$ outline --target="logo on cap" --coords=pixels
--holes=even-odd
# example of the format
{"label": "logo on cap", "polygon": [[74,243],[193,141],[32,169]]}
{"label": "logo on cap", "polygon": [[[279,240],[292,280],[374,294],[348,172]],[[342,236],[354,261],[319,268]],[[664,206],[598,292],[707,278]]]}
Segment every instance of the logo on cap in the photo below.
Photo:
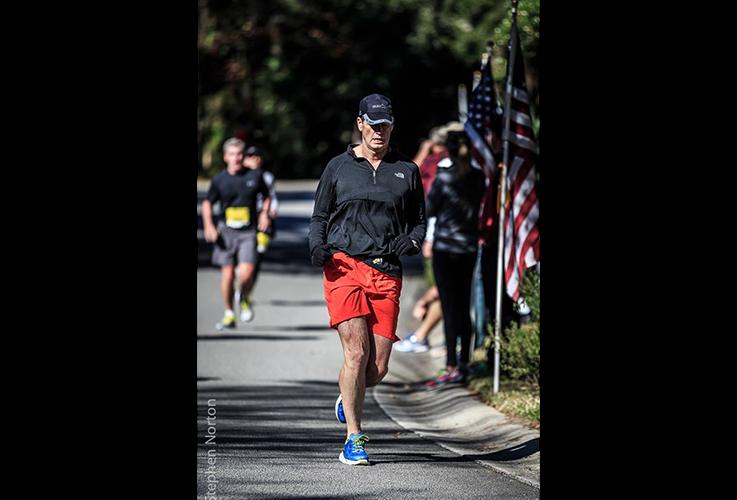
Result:
{"label": "logo on cap", "polygon": [[392,112],[392,105],[390,99],[380,94],[372,94],[365,97],[360,101],[359,108],[359,114],[365,121],[371,125],[382,123],[387,123],[392,124],[394,120]]}

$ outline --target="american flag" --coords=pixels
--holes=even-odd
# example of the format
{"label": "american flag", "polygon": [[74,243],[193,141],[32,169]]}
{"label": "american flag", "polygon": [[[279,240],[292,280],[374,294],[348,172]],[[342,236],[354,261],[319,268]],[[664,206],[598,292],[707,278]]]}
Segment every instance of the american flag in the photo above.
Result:
{"label": "american flag", "polygon": [[507,156],[509,163],[507,177],[507,200],[505,208],[504,263],[507,294],[516,302],[520,295],[519,289],[524,271],[539,262],[540,254],[538,222],[539,208],[536,186],[536,177],[535,164],[538,151],[533,132],[529,101],[525,80],[525,70],[516,23],[513,23],[510,35],[510,54],[516,54],[512,76],[512,86],[510,112],[510,130],[504,134],[505,144],[510,149]]}
{"label": "american flag", "polygon": [[481,67],[481,77],[477,86],[473,89],[469,103],[467,120],[464,124],[464,128],[471,141],[472,166],[484,170],[488,180],[487,190],[483,198],[479,220],[481,235],[481,240],[491,244],[493,239],[492,228],[496,212],[494,195],[496,191],[493,186],[499,158],[495,158],[491,145],[492,133],[499,137],[501,133],[502,123],[502,109],[498,102],[493,81],[491,67],[491,53]]}
{"label": "american flag", "polygon": [[501,118],[502,110],[498,103],[491,73],[491,57],[489,57],[481,69],[481,79],[478,85],[474,88],[469,102],[467,119],[464,124],[464,128],[472,143],[472,163],[477,168],[482,168],[490,178],[496,169],[496,164],[491,145],[491,136],[492,130],[499,134],[501,127]]}

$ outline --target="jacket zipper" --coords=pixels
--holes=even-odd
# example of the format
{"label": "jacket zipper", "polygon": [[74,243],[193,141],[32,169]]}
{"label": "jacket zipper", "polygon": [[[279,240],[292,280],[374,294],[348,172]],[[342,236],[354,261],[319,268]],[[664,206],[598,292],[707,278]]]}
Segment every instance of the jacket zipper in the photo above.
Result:
{"label": "jacket zipper", "polygon": [[375,168],[374,170],[372,166],[373,171],[373,183],[375,186],[376,182],[376,170]]}

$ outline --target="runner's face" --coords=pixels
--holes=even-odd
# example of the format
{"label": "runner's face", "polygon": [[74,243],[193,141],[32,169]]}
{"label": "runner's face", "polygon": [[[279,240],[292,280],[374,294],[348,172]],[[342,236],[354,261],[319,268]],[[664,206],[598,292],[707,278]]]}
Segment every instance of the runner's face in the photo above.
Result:
{"label": "runner's face", "polygon": [[393,125],[382,123],[374,125],[370,125],[362,120],[359,116],[357,120],[358,128],[361,133],[363,142],[370,150],[381,150],[388,147],[391,135],[393,129]]}
{"label": "runner's face", "polygon": [[243,148],[235,146],[228,146],[225,151],[224,155],[224,159],[229,170],[237,170],[241,167],[243,160]]}

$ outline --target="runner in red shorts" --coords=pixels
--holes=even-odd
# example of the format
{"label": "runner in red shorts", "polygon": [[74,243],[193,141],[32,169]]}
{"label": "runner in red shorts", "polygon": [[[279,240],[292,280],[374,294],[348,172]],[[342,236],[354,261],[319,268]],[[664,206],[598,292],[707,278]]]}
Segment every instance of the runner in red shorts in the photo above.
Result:
{"label": "runner in red shorts", "polygon": [[347,424],[347,437],[339,458],[345,464],[369,464],[364,444],[369,439],[361,430],[361,422],[365,389],[379,383],[386,375],[393,342],[400,340],[396,335],[402,279],[400,256],[418,254],[426,229],[424,195],[418,167],[411,160],[395,151],[389,144],[394,122],[390,99],[378,94],[372,94],[361,100],[356,121],[361,135],[361,143],[349,145],[347,151],[328,161],[317,189],[313,214],[310,225],[309,241],[312,264],[324,268],[324,289],[331,327],[337,329],[343,347],[344,359],[339,376],[340,393],[335,405],[337,420]]}

